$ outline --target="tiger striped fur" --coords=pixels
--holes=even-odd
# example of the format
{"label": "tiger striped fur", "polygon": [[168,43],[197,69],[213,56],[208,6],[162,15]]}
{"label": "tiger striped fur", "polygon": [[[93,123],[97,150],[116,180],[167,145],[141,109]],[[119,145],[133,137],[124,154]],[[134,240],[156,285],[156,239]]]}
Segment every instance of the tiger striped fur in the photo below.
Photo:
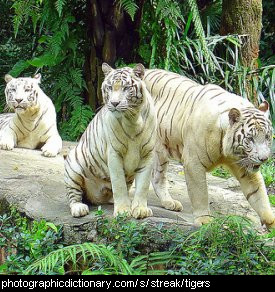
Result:
{"label": "tiger striped fur", "polygon": [[261,221],[269,227],[275,227],[275,220],[269,202],[263,178],[259,170],[259,166],[268,159],[271,152],[272,130],[271,123],[268,118],[268,103],[264,101],[257,110],[248,100],[230,93],[218,86],[210,84],[203,86],[187,78],[171,72],[156,69],[146,70],[144,81],[154,101],[158,120],[158,140],[156,149],[158,158],[154,170],[154,176],[152,182],[156,193],[166,208],[174,210],[181,210],[181,204],[171,198],[167,186],[167,169],[170,158],[183,162],[188,192],[192,205],[195,222],[201,224],[209,222],[210,218],[206,177],[206,173],[219,165],[225,165],[239,180],[242,190],[248,201],[260,217]]}
{"label": "tiger striped fur", "polygon": [[[113,197],[114,203],[114,217],[121,213],[126,213],[136,218],[143,218],[152,215],[152,210],[147,207],[147,197],[153,164],[154,150],[156,138],[156,117],[151,97],[148,92],[142,79],[144,75],[144,68],[140,63],[133,69],[126,67],[115,70],[105,63],[101,66],[105,76],[102,86],[102,92],[105,105],[96,115],[87,128],[75,149],[71,150],[65,162],[65,183],[72,216],[77,217],[84,216],[89,213],[88,206],[81,202],[84,198],[94,204],[108,203]],[[129,188],[135,178],[135,195],[132,203],[128,195]]]}
{"label": "tiger striped fur", "polygon": [[7,105],[16,112],[15,113],[1,114],[0,117],[0,149],[11,150],[15,147],[34,149],[41,148],[43,155],[49,157],[56,156],[60,151],[62,147],[62,141],[58,133],[56,122],[56,113],[55,108],[50,98],[46,96],[46,95],[39,86],[42,75],[38,74],[32,78],[28,77],[20,78],[14,78],[9,75],[4,76],[7,83],[5,91]]}

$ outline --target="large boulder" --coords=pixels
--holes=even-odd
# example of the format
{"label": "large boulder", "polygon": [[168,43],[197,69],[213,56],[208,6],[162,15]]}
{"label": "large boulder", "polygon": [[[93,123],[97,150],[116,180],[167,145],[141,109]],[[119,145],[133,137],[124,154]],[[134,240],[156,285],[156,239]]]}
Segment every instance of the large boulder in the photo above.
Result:
{"label": "large boulder", "polygon": [[[76,145],[73,143],[65,143],[61,154],[54,158],[46,158],[41,155],[41,151],[22,149],[17,148],[11,151],[0,150],[0,211],[4,212],[8,206],[13,205],[21,212],[33,219],[44,219],[53,223],[64,226],[64,234],[65,240],[69,243],[74,243],[92,239],[95,233],[96,227],[96,217],[95,212],[98,206],[90,206],[90,215],[80,218],[73,218],[70,213],[63,180],[63,167],[64,157],[69,149]],[[149,197],[149,204],[154,212],[154,217],[143,219],[152,224],[157,224],[161,223],[167,226],[172,224],[176,224],[182,228],[191,229],[196,227],[193,222],[192,210],[185,183],[183,169],[178,163],[172,162],[169,169],[169,188],[174,198],[179,200],[183,203],[184,209],[182,212],[175,212],[166,210],[161,207],[158,199],[151,187]],[[213,214],[233,214],[244,215],[251,218],[256,225],[260,225],[259,219],[246,200],[238,188],[238,184],[235,179],[226,180],[208,175],[210,202],[210,206]],[[112,216],[113,209],[113,205],[105,205],[101,207],[107,216]]]}

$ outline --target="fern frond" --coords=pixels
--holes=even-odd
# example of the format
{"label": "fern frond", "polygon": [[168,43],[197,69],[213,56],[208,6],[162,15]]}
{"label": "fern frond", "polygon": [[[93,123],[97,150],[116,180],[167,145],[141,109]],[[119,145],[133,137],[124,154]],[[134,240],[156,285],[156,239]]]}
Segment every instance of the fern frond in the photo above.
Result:
{"label": "fern frond", "polygon": [[66,4],[67,0],[57,0],[55,3],[55,7],[59,15],[60,16],[61,16],[63,9],[63,8]]}
{"label": "fern frond", "polygon": [[134,20],[134,17],[138,9],[138,5],[136,4],[135,0],[116,0],[118,1],[121,8],[127,13],[128,13],[132,20]]}
{"label": "fern frond", "polygon": [[[134,271],[136,275],[160,274],[164,273],[165,266],[174,262],[179,258],[175,257],[171,252],[154,252],[147,255],[142,255],[135,258],[133,260],[130,265],[130,268]],[[159,267],[163,267],[163,270],[159,269]]]}
{"label": "fern frond", "polygon": [[[85,264],[90,260],[94,261],[102,262],[106,261],[108,267],[108,271],[114,274],[126,274],[131,273],[131,269],[126,262],[126,261],[120,258],[113,249],[101,244],[99,245],[91,243],[85,242],[87,243],[73,245],[61,248],[52,252],[43,258],[36,261],[29,266],[25,272],[25,274],[30,274],[36,272],[43,272],[44,274],[48,274],[52,273],[56,269],[64,266],[66,263],[71,262],[74,268],[77,269],[77,264]],[[103,269],[100,273],[104,273]]]}
{"label": "fern frond", "polygon": [[206,60],[209,65],[212,72],[214,72],[216,68],[216,67],[213,61],[212,60],[206,40],[205,32],[204,32],[200,16],[198,7],[197,2],[196,0],[187,0],[188,4],[193,16],[193,21],[196,34],[200,41],[202,45],[202,49]]}

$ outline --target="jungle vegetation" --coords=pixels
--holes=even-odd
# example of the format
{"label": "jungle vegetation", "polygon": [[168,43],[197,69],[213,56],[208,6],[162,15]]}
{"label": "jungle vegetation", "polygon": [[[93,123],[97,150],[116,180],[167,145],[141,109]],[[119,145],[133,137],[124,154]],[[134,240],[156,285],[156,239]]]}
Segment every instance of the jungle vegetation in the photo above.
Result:
{"label": "jungle vegetation", "polygon": [[[64,140],[77,140],[102,104],[100,88],[103,77],[101,70],[102,61],[116,67],[133,65],[139,61],[149,68],[161,68],[177,72],[203,84],[215,83],[250,100],[256,105],[265,99],[269,101],[273,123],[275,118],[275,100],[274,95],[275,75],[274,38],[275,24],[274,19],[275,1],[250,0],[234,0],[228,1],[214,0],[0,0],[0,77],[7,73],[15,77],[22,76],[31,76],[38,72],[42,74],[42,88],[52,99],[57,110],[59,131]],[[107,220],[101,210],[97,210],[98,222],[98,235],[97,242],[69,245],[63,242],[62,228],[46,221],[31,221],[12,210],[0,216],[0,274],[183,274],[274,274],[274,249],[267,237],[274,237],[274,231],[266,235],[259,235],[248,220],[237,216],[219,217],[197,231],[183,232],[174,228],[165,229],[161,224],[153,229],[145,223],[139,224],[135,221],[129,221],[122,217]],[[272,187],[270,201],[274,205],[274,160],[264,169],[266,184]],[[0,78],[0,113],[5,112],[4,79]],[[217,175],[226,177],[228,173],[218,169]]]}
{"label": "jungle vegetation", "polygon": [[[256,105],[264,99],[269,101],[274,119],[274,84],[275,80],[274,59],[274,44],[271,39],[274,35],[274,2],[255,0],[251,1],[193,0],[100,0],[0,0],[0,16],[0,76],[9,73],[15,77],[20,76],[30,76],[39,71],[42,75],[42,88],[53,99],[58,115],[58,125],[63,139],[72,140],[78,139],[97,110],[102,104],[101,92],[100,88],[102,80],[101,63],[106,62],[113,66],[124,66],[139,62],[150,68],[163,68],[183,74],[201,83],[215,83],[250,100]],[[0,79],[0,112],[5,109],[4,80]]]}

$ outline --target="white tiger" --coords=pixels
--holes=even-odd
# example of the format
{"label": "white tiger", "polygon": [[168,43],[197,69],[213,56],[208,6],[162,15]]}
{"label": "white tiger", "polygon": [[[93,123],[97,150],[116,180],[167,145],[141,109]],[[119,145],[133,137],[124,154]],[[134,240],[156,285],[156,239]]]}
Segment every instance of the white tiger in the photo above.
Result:
{"label": "white tiger", "polygon": [[203,86],[187,78],[168,71],[155,69],[146,71],[144,80],[148,89],[154,100],[158,121],[158,133],[159,141],[157,149],[158,157],[154,171],[154,177],[152,181],[155,191],[161,200],[165,208],[179,211],[183,208],[179,202],[172,199],[167,189],[167,169],[170,157],[181,161],[184,166],[188,193],[192,204],[195,221],[200,224],[209,222],[210,218],[206,177],[206,172],[221,164],[227,166],[240,182],[242,190],[248,201],[258,214],[262,222],[269,227],[275,227],[275,218],[272,212],[263,178],[259,170],[260,165],[267,160],[271,152],[272,132],[272,127],[268,117],[268,103],[264,101],[257,110],[248,100],[230,93],[218,86],[210,84]]}
{"label": "white tiger", "polygon": [[41,75],[37,74],[32,78],[28,77],[14,78],[9,75],[4,76],[7,83],[5,91],[7,105],[16,112],[15,113],[1,114],[0,117],[0,149],[11,150],[15,147],[34,149],[41,148],[43,155],[49,157],[56,156],[60,151],[62,147],[62,141],[57,129],[56,120],[56,112],[53,104],[50,98],[46,96],[46,95],[39,86]]}
{"label": "white tiger", "polygon": [[[81,201],[85,199],[94,204],[100,204],[107,203],[113,196],[114,204],[114,217],[121,213],[126,213],[136,218],[143,218],[152,215],[152,211],[147,205],[147,196],[150,182],[156,137],[156,117],[152,100],[142,79],[144,75],[144,67],[140,63],[133,69],[126,67],[115,70],[105,63],[101,66],[106,77],[101,87],[105,105],[93,119],[84,133],[75,149],[71,150],[65,162],[65,182],[72,216],[77,217],[83,216],[89,213],[88,206]],[[132,203],[128,195],[128,191],[135,178],[135,195]]]}

